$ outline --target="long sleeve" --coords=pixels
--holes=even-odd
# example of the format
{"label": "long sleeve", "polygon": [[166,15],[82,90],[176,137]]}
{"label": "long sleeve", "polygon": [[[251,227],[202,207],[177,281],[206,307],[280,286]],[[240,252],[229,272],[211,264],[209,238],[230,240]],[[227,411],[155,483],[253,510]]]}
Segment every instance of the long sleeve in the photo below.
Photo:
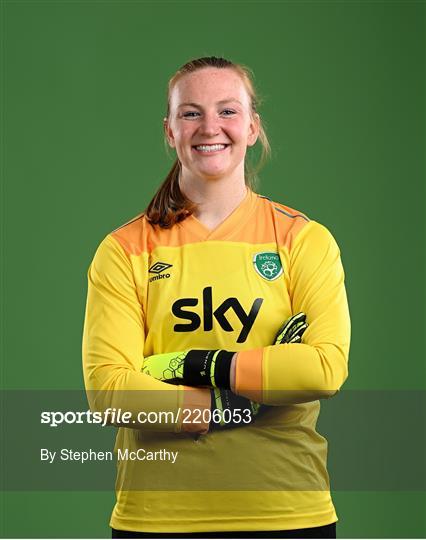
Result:
{"label": "long sleeve", "polygon": [[[181,386],[172,386],[141,373],[145,335],[143,310],[138,298],[130,260],[118,242],[110,234],[101,243],[88,270],[88,291],[83,336],[83,366],[85,385],[90,406],[94,410],[103,412],[109,408],[121,409],[132,413],[135,424],[127,426],[152,431],[178,432],[182,430],[193,431],[203,431],[205,426],[182,425],[179,410],[183,408],[209,408],[210,400],[205,389],[191,389]],[[136,416],[140,411],[149,412],[171,411],[171,420],[154,423],[139,424],[136,420]]]}
{"label": "long sleeve", "polygon": [[254,350],[243,351],[238,354],[236,365],[236,392],[265,404],[276,405],[313,401],[319,398],[333,396],[340,388],[348,375],[348,362],[350,335],[350,318],[344,282],[344,272],[341,261],[339,249],[333,237],[325,227],[315,222],[310,222],[300,232],[291,244],[287,258],[289,266],[289,289],[293,313],[301,311],[306,313],[309,326],[303,337],[303,344],[289,344],[270,346]]}

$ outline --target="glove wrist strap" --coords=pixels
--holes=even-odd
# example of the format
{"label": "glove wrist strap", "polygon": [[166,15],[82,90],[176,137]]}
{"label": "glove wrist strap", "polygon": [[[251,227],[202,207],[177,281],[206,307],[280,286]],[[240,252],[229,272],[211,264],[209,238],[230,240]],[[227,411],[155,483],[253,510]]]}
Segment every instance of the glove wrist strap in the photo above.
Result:
{"label": "glove wrist strap", "polygon": [[232,359],[234,353],[222,350],[189,350],[185,358],[183,373],[183,377],[186,385],[193,386],[209,386],[230,389],[230,371]]}
{"label": "glove wrist strap", "polygon": [[211,382],[213,387],[217,387],[230,390],[230,376],[232,359],[234,354],[233,352],[229,352],[224,350],[220,350],[214,358],[212,367],[211,371],[214,375],[213,379]]}

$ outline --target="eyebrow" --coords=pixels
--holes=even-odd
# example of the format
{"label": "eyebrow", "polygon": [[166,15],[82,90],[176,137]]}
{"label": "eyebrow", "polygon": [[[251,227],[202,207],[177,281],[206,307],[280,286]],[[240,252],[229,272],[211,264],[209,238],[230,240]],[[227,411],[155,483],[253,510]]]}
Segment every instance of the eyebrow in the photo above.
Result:
{"label": "eyebrow", "polygon": [[[220,105],[231,102],[236,102],[242,105],[242,103],[238,100],[234,98],[228,98],[230,99],[226,99],[216,102],[217,105]],[[178,105],[178,107],[189,106],[200,108],[202,108],[203,107],[199,104],[192,102],[186,102]]]}

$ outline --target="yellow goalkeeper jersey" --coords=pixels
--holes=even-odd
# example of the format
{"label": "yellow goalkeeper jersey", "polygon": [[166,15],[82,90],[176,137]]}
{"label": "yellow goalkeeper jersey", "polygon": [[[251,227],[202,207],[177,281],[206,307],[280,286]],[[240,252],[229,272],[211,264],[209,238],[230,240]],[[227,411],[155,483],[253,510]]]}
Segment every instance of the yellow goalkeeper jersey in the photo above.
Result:
{"label": "yellow goalkeeper jersey", "polygon": [[[106,236],[99,246],[88,271],[88,293],[83,340],[83,362],[85,383],[92,409],[105,411],[108,407],[131,412],[132,426],[119,428],[115,447],[117,462],[116,503],[109,524],[116,529],[149,532],[170,532],[244,531],[294,529],[326,525],[338,520],[331,498],[327,466],[327,442],[316,430],[321,398],[333,396],[346,380],[350,337],[350,321],[339,249],[331,233],[323,226],[295,210],[248,190],[245,200],[212,232],[192,215],[167,230],[151,225],[143,214]],[[194,413],[206,411],[209,390],[170,385],[141,373],[144,358],[154,354],[192,349],[225,349],[238,352],[236,370],[236,393],[269,406],[251,425],[209,432],[185,420],[185,406]],[[290,316],[303,310],[309,324],[301,344],[271,345],[280,326]],[[162,410],[172,414],[161,420]],[[142,422],[139,413],[147,413]]]}

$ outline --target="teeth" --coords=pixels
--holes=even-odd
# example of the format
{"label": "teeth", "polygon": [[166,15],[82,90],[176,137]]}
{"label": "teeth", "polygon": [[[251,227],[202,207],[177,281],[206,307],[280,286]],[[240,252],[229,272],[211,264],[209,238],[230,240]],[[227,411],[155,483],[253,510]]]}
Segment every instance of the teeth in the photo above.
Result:
{"label": "teeth", "polygon": [[197,150],[205,152],[209,152],[221,150],[225,148],[226,146],[227,145],[220,144],[216,144],[214,145],[200,145],[195,147]]}

